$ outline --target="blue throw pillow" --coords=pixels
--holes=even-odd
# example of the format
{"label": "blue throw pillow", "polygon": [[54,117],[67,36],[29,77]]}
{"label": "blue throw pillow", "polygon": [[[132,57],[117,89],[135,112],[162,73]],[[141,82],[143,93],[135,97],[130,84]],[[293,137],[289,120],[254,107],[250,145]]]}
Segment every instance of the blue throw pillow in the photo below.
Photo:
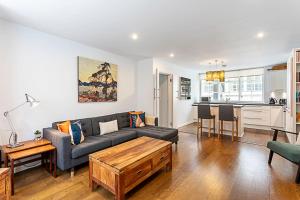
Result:
{"label": "blue throw pillow", "polygon": [[71,136],[71,143],[75,145],[77,145],[84,141],[84,136],[82,132],[81,125],[82,124],[78,121],[70,124],[69,132]]}

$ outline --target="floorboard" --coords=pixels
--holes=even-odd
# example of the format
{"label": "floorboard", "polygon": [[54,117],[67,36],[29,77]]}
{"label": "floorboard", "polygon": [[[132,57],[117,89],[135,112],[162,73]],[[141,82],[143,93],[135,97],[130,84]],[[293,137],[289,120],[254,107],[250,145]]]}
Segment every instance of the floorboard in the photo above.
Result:
{"label": "floorboard", "polygon": [[[269,150],[264,146],[250,144],[242,142],[231,142],[231,137],[225,137],[220,140],[204,136],[198,141],[195,134],[180,132],[177,152],[173,146],[173,170],[170,172],[160,171],[126,195],[127,199],[137,200],[139,199],[150,200],[199,199],[242,200],[253,199],[265,200],[290,199],[288,200],[300,199],[300,186],[294,183],[297,168],[295,165],[274,154],[272,166],[267,164]],[[70,199],[74,200],[109,199],[114,199],[114,196],[104,189],[99,187],[93,192],[90,191],[88,185],[88,165],[84,165],[76,168],[75,176],[72,179],[69,172],[59,172],[59,176],[56,179],[49,175],[44,169],[39,167],[16,174],[15,179],[15,194],[12,199],[36,199],[41,200],[45,199],[66,200]]]}

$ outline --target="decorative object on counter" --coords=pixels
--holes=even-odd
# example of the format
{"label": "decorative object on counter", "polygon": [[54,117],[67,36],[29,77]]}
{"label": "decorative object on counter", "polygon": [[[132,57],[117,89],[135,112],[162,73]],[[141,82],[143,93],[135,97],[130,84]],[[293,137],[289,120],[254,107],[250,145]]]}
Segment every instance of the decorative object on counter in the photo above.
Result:
{"label": "decorative object on counter", "polygon": [[270,97],[269,100],[269,104],[276,104],[277,103],[277,99],[272,97]]}
{"label": "decorative object on counter", "polygon": [[112,102],[117,101],[117,81],[118,65],[110,63],[91,59],[82,57],[78,57],[78,102],[82,103],[89,102]]}
{"label": "decorative object on counter", "polygon": [[286,105],[287,104],[287,100],[285,99],[280,99],[279,102],[280,105]]}
{"label": "decorative object on counter", "polygon": [[179,85],[180,93],[180,99],[188,100],[191,99],[191,79],[183,77],[180,77],[180,87]]}
{"label": "decorative object on counter", "polygon": [[18,143],[18,137],[15,128],[11,119],[10,118],[10,113],[28,103],[29,103],[30,107],[34,107],[38,105],[39,103],[40,102],[31,96],[27,94],[25,94],[26,101],[19,105],[13,108],[12,109],[5,112],[4,111],[4,115],[6,118],[8,120],[11,131],[11,133],[9,139],[9,145],[6,147],[13,148],[23,145],[22,143]]}
{"label": "decorative object on counter", "polygon": [[41,131],[37,130],[34,132],[35,138],[35,140],[40,140],[42,138],[42,134]]}

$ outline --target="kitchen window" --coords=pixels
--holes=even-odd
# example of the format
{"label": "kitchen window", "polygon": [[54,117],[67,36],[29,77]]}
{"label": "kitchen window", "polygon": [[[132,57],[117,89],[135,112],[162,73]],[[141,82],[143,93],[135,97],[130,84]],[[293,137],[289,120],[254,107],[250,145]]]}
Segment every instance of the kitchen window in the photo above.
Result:
{"label": "kitchen window", "polygon": [[205,74],[200,74],[200,85],[201,83],[200,92],[200,96],[205,97],[211,97],[211,101],[244,101],[263,102],[263,87],[264,89],[263,80],[264,72],[262,68],[258,68],[256,69],[242,70],[225,72],[225,82],[213,81],[205,81]]}

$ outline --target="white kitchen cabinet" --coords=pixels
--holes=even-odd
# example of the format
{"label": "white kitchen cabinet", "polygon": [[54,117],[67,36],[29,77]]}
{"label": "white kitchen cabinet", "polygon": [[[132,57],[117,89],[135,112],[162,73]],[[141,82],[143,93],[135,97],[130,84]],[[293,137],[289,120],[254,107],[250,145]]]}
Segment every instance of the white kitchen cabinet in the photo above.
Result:
{"label": "white kitchen cabinet", "polygon": [[272,126],[273,127],[284,128],[285,126],[285,114],[282,106],[268,106],[250,105],[252,106],[247,106],[243,107],[242,111],[242,115],[244,120],[244,127],[250,128],[261,129],[270,130]]}
{"label": "white kitchen cabinet", "polygon": [[242,112],[243,110],[242,115],[244,120],[244,124],[254,125],[265,126],[269,126],[270,124],[270,106],[254,106],[250,105],[252,106],[247,106],[243,107]]}
{"label": "white kitchen cabinet", "polygon": [[272,106],[270,112],[271,112],[270,115],[270,121],[271,119],[270,124],[273,127],[284,127],[285,118],[283,108],[282,106]]}

